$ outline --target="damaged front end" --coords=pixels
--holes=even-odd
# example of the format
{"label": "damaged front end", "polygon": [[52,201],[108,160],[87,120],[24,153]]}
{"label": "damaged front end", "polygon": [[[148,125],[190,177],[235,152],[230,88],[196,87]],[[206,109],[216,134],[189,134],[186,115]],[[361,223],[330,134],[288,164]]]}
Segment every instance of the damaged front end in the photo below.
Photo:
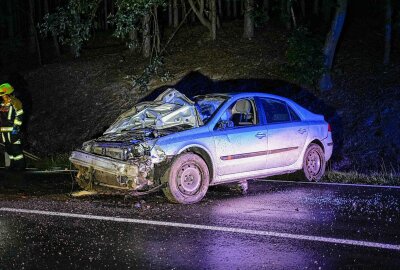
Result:
{"label": "damaged front end", "polygon": [[101,185],[120,189],[133,190],[145,190],[154,186],[154,169],[155,165],[167,160],[162,150],[145,143],[141,143],[132,145],[126,145],[119,143],[115,143],[111,145],[107,143],[95,141],[91,141],[84,146],[86,150],[77,150],[72,152],[70,160],[79,170],[77,180],[80,186],[85,189],[92,189],[94,185]]}
{"label": "damaged front end", "polygon": [[168,89],[154,101],[140,103],[127,112],[121,115],[113,125],[99,138],[84,143],[81,149],[72,152],[70,160],[79,171],[76,180],[83,189],[92,189],[96,184],[114,188],[135,191],[147,191],[159,185],[159,177],[155,177],[157,168],[165,168],[168,159],[164,151],[157,144],[157,140],[161,137],[187,129],[197,127],[203,124],[193,102],[175,89]]}

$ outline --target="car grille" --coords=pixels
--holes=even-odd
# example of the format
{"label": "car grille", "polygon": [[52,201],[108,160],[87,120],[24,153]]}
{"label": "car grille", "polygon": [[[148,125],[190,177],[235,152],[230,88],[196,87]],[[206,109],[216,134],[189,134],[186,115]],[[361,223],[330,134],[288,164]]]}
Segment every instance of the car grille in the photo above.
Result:
{"label": "car grille", "polygon": [[93,153],[117,159],[122,160],[126,159],[125,158],[123,149],[117,148],[108,148],[98,147],[94,147],[93,149]]}

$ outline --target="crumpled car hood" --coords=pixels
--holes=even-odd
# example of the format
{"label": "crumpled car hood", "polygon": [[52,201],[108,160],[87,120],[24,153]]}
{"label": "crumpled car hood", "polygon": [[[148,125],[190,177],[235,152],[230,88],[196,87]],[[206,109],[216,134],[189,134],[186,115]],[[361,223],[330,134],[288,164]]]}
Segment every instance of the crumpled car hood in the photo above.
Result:
{"label": "crumpled car hood", "polygon": [[203,125],[203,123],[195,106],[194,102],[175,89],[169,88],[157,97],[154,101],[148,102],[141,102],[128,111],[121,115],[104,133],[105,134],[120,133],[125,131],[129,131],[146,128],[155,129],[163,129],[176,126],[184,126],[197,127]]}

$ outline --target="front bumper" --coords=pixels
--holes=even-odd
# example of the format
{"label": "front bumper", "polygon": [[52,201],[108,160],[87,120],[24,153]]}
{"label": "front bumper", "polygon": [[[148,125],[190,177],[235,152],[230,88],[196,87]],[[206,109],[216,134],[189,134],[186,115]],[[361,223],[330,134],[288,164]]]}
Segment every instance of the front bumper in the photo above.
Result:
{"label": "front bumper", "polygon": [[124,161],[98,155],[78,150],[79,151],[73,151],[69,159],[75,167],[83,171],[92,171],[93,173],[95,183],[117,188],[136,190],[140,189],[146,186],[152,185],[151,173],[153,168],[151,162],[148,160],[132,160]]}

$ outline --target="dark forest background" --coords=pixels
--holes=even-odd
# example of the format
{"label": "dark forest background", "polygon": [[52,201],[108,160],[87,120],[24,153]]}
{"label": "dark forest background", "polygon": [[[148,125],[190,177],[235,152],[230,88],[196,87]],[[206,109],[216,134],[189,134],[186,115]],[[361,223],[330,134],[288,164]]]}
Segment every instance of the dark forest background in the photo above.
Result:
{"label": "dark forest background", "polygon": [[[225,24],[235,20],[241,20],[243,24],[242,38],[248,39],[256,38],[259,31],[271,25],[279,26],[290,32],[286,54],[290,70],[293,74],[295,80],[324,89],[331,89],[329,74],[334,57],[336,46],[347,26],[355,19],[363,20],[367,24],[371,26],[370,31],[380,31],[381,41],[382,64],[387,66],[390,62],[394,40],[400,37],[400,19],[399,2],[390,0],[214,0],[1,0],[0,19],[0,66],[3,73],[21,69],[25,69],[52,62],[62,55],[71,54],[78,57],[87,43],[97,35],[105,33],[120,40],[132,51],[140,51],[144,58],[157,58],[153,64],[162,57],[182,25],[193,26],[202,25],[209,34],[209,40],[218,40],[221,32],[228,33],[230,26]],[[102,41],[107,47],[107,37]],[[353,33],[357,36],[363,33]]]}
{"label": "dark forest background", "polygon": [[27,120],[26,148],[42,156],[66,153],[86,140],[101,133],[119,114],[153,91],[159,92],[167,85],[172,85],[188,95],[209,91],[266,91],[291,98],[315,112],[323,114],[333,127],[335,143],[334,157],[330,165],[334,170],[349,171],[400,173],[400,123],[399,119],[400,81],[400,2],[391,0],[86,0],[0,0],[0,81],[11,81],[31,112]]}

